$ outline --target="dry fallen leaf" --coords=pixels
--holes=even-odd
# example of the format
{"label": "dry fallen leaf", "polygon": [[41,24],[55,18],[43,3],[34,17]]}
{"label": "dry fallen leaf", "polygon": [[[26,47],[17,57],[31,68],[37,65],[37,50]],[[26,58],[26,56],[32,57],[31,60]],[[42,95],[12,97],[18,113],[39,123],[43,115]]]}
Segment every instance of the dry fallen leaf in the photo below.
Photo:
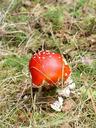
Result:
{"label": "dry fallen leaf", "polygon": [[27,122],[27,118],[23,112],[19,112],[18,115],[18,117],[19,121],[24,123]]}
{"label": "dry fallen leaf", "polygon": [[73,4],[74,0],[58,0],[58,3],[65,4],[63,3],[68,4]]}
{"label": "dry fallen leaf", "polygon": [[63,113],[64,112],[72,110],[75,106],[77,104],[71,99],[66,99],[62,108]]}
{"label": "dry fallen leaf", "polygon": [[61,125],[60,128],[71,128],[71,126],[67,123],[65,123]]}
{"label": "dry fallen leaf", "polygon": [[86,57],[82,57],[81,60],[83,64],[90,65],[93,63],[93,59],[89,56],[84,56]]}
{"label": "dry fallen leaf", "polygon": [[5,35],[6,33],[6,31],[2,28],[0,28],[0,37]]}
{"label": "dry fallen leaf", "polygon": [[73,4],[74,0],[46,0],[44,1],[48,4],[53,4],[57,3],[62,4]]}

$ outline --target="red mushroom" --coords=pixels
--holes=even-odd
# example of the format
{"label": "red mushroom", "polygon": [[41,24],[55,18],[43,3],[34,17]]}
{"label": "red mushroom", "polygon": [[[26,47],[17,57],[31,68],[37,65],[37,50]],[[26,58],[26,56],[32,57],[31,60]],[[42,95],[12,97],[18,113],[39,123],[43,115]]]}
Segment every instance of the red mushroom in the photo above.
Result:
{"label": "red mushroom", "polygon": [[37,87],[41,86],[44,81],[45,81],[50,84],[56,85],[57,82],[62,79],[62,73],[64,74],[63,76],[65,82],[69,76],[71,72],[70,68],[62,56],[58,53],[54,53],[46,50],[47,51],[41,51],[33,55],[33,56],[29,62],[29,69],[32,77],[32,81],[34,85],[39,86]]}

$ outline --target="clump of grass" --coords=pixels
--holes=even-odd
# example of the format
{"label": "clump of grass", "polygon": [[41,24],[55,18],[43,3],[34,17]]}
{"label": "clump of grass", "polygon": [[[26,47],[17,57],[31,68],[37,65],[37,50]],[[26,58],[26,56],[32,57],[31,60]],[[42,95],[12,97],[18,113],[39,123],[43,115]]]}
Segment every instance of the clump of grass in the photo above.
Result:
{"label": "clump of grass", "polygon": [[18,71],[20,71],[25,67],[27,67],[28,63],[27,63],[29,59],[28,58],[27,56],[17,57],[19,56],[7,56],[4,63],[3,64],[3,68],[7,69],[11,69],[14,68]]}
{"label": "clump of grass", "polygon": [[48,21],[52,22],[53,29],[57,29],[56,30],[61,28],[63,26],[64,20],[63,8],[57,7],[59,6],[55,7],[54,6],[52,7],[48,7],[48,9],[46,13],[44,15],[45,19]]}

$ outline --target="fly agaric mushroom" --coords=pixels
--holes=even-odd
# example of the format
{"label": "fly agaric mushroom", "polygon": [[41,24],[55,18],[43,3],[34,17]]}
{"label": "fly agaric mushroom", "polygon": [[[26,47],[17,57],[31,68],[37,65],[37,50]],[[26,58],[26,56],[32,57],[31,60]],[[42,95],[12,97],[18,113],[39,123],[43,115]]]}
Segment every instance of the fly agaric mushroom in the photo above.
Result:
{"label": "fly agaric mushroom", "polygon": [[71,69],[70,68],[62,56],[58,53],[54,53],[47,50],[44,51],[40,51],[37,53],[35,53],[29,62],[29,70],[31,74],[32,78],[32,82],[35,86],[36,87],[40,87],[44,82],[45,81],[50,84],[56,85],[56,83],[62,79],[63,77],[65,82],[66,81],[68,77],[69,77],[71,73]]}

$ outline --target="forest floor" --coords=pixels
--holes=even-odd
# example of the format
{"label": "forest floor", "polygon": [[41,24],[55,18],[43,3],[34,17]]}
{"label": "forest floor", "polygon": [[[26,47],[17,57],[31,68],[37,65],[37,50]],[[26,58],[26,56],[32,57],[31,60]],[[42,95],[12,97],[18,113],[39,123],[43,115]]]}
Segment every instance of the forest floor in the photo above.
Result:
{"label": "forest floor", "polygon": [[[96,128],[96,0],[33,0],[1,0],[0,5],[0,128]],[[46,101],[44,107],[41,102],[36,100],[36,96],[33,101],[31,81],[28,68],[28,63],[33,53],[36,51],[43,49],[43,48],[55,52],[61,53],[66,59],[72,70],[72,77],[76,85],[75,94],[65,99],[64,106],[62,112],[56,112],[48,108]],[[51,97],[50,92],[47,96]]]}

